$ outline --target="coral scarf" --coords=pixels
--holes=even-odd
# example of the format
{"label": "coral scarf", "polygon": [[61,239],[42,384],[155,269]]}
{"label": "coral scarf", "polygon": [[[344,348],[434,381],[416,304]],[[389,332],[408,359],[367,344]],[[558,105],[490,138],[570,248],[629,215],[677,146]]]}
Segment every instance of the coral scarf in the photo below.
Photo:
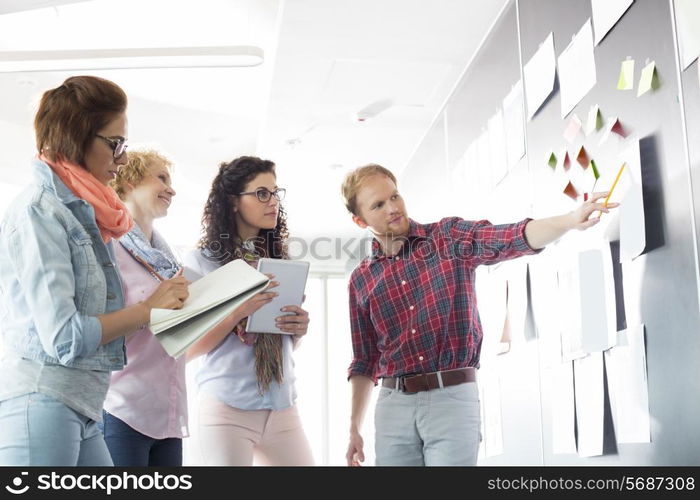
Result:
{"label": "coral scarf", "polygon": [[133,225],[133,220],[126,207],[121,201],[113,189],[100,183],[93,175],[84,168],[72,163],[64,161],[50,161],[42,155],[38,158],[47,164],[65,185],[78,197],[88,202],[93,207],[97,224],[104,242],[108,243],[112,238],[118,238],[130,231]]}

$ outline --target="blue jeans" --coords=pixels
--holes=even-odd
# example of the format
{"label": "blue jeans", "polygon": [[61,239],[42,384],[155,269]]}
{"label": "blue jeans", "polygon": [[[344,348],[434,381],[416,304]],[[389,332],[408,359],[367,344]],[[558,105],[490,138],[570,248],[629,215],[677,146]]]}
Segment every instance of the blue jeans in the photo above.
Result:
{"label": "blue jeans", "polygon": [[176,438],[156,439],[139,432],[115,416],[103,411],[103,422],[100,426],[103,430],[105,440],[115,466],[182,466],[182,439]]}
{"label": "blue jeans", "polygon": [[32,393],[5,400],[0,402],[0,465],[17,466],[113,466],[112,462],[105,442],[96,422],[77,412],[55,398],[39,393]]}
{"label": "blue jeans", "polygon": [[415,393],[405,393],[393,389],[382,387],[375,408],[375,440],[376,466],[463,466],[476,464],[480,439],[480,406],[477,383],[471,382],[448,387]]}

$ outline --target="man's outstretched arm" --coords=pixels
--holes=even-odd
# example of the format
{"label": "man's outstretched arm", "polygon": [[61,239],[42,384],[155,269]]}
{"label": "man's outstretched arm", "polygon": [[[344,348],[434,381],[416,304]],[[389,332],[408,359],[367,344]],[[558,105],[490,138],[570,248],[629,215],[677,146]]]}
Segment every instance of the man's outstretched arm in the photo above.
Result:
{"label": "man's outstretched arm", "polygon": [[599,211],[606,213],[612,208],[619,206],[619,203],[610,203],[606,206],[602,202],[598,204],[598,200],[604,198],[608,195],[607,191],[602,193],[594,193],[590,199],[582,204],[579,208],[567,214],[530,221],[525,228],[525,237],[530,246],[534,249],[539,249],[558,239],[568,231],[573,229],[584,230],[589,228],[598,223],[599,217],[590,217],[594,212]]}

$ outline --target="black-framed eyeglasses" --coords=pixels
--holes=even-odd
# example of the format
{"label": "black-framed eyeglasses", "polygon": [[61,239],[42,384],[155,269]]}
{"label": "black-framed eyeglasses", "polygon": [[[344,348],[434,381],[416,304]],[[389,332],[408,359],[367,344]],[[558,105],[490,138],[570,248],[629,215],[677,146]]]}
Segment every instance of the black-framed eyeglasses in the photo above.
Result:
{"label": "black-framed eyeglasses", "polygon": [[99,138],[105,141],[109,145],[113,152],[114,159],[119,159],[125,152],[128,147],[127,143],[125,138],[121,137],[106,137],[99,134],[94,134]]}
{"label": "black-framed eyeglasses", "polygon": [[268,202],[273,195],[279,202],[283,200],[286,194],[286,188],[277,188],[273,191],[269,191],[268,189],[264,188],[259,188],[252,192],[245,192],[237,194],[240,195],[255,195],[260,202],[264,203]]}

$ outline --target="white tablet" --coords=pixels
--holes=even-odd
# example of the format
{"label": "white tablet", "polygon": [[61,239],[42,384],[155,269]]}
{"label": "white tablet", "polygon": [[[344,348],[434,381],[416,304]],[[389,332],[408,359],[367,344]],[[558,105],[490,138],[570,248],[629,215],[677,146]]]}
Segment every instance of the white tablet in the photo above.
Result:
{"label": "white tablet", "polygon": [[274,274],[273,281],[279,282],[279,286],[271,290],[279,294],[273,300],[253,313],[248,319],[246,331],[253,333],[268,333],[287,334],[276,327],[275,318],[285,315],[290,315],[295,313],[282,312],[280,308],[291,305],[301,306],[309,269],[309,262],[303,261],[295,261],[279,259],[261,258],[258,262],[258,271],[265,274]]}

